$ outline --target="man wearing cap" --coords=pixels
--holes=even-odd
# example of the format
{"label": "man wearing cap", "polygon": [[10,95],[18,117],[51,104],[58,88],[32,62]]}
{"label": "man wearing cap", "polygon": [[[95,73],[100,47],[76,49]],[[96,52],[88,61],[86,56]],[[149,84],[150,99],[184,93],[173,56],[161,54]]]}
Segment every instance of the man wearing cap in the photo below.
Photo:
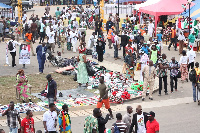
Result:
{"label": "man wearing cap", "polygon": [[152,111],[150,111],[148,115],[148,120],[146,124],[146,133],[159,133],[159,124],[156,120],[155,117],[155,113]]}
{"label": "man wearing cap", "polygon": [[[135,133],[146,133],[146,123],[148,120],[148,116],[147,118],[148,113],[144,112],[142,112],[142,106],[140,105],[138,105],[136,109],[136,112],[133,116],[132,122],[129,130],[129,133],[132,133],[132,131]],[[133,130],[133,128],[135,125],[135,130]]]}
{"label": "man wearing cap", "polygon": [[37,57],[39,65],[39,72],[40,74],[43,73],[45,60],[46,60],[46,53],[47,49],[44,42],[43,41],[42,45],[38,45],[36,49]]}
{"label": "man wearing cap", "polygon": [[46,91],[47,92],[48,104],[54,103],[54,102],[57,98],[57,84],[53,79],[51,75],[52,74],[48,74],[46,77],[46,78],[48,81],[46,88],[45,92]]}

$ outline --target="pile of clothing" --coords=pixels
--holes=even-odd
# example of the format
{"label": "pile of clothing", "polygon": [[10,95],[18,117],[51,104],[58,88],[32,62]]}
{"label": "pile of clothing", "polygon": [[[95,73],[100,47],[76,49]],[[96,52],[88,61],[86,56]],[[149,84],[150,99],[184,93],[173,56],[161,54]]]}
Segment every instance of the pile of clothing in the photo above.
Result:
{"label": "pile of clothing", "polygon": [[[41,106],[40,106],[36,103],[28,102],[30,103],[19,103],[15,104],[15,108],[18,112],[22,113],[26,113],[28,109],[29,110],[30,110],[34,112],[43,111],[47,111]],[[4,106],[0,106],[0,114],[1,114],[8,109],[9,105],[2,105]]]}

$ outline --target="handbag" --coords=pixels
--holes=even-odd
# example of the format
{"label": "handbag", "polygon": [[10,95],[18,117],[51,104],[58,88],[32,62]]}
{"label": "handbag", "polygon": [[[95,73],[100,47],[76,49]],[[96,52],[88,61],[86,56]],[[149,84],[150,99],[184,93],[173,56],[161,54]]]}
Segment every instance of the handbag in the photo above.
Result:
{"label": "handbag", "polygon": [[177,78],[181,78],[181,72],[182,71],[178,70]]}

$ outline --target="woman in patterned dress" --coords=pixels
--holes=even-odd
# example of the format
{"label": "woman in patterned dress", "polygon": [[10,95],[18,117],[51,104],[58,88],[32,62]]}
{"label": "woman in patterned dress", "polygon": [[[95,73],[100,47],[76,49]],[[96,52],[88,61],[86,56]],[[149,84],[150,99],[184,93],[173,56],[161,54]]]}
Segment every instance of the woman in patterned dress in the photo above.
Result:
{"label": "woman in patterned dress", "polygon": [[30,103],[31,102],[30,93],[28,92],[30,92],[27,84],[28,80],[26,75],[24,74],[24,70],[21,69],[21,71],[20,69],[16,75],[16,83],[17,81],[16,87],[18,91],[20,97],[23,102],[25,102],[25,98],[29,98]]}
{"label": "woman in patterned dress", "polygon": [[86,54],[85,53],[86,49],[82,43],[79,47],[79,57],[78,55],[77,59],[79,63],[78,66],[77,81],[79,84],[80,87],[82,84],[86,84],[87,87],[88,85],[88,75],[86,67],[86,62],[87,62],[86,58]]}

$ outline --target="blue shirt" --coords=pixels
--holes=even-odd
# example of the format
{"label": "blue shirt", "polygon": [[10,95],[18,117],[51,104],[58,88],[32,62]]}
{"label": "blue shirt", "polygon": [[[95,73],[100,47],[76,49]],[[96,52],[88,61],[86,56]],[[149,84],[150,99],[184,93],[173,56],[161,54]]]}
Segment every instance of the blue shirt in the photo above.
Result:
{"label": "blue shirt", "polygon": [[144,45],[141,49],[148,55],[149,46],[148,48],[148,46],[144,47]]}
{"label": "blue shirt", "polygon": [[46,26],[42,23],[41,22],[41,27],[40,32],[44,32],[44,27]]}
{"label": "blue shirt", "polygon": [[157,39],[158,41],[162,41],[162,34],[160,33],[158,34],[157,35]]}

